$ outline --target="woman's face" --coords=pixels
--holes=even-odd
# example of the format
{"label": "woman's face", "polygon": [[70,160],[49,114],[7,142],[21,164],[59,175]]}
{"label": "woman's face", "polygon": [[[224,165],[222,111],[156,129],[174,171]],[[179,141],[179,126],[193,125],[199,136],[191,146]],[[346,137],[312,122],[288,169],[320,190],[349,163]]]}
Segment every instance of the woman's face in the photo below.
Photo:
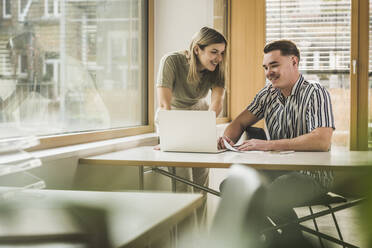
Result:
{"label": "woman's face", "polygon": [[195,47],[195,52],[198,58],[200,63],[198,66],[198,71],[208,70],[210,71],[214,71],[219,63],[223,60],[226,45],[224,44],[226,43],[217,43],[206,46],[203,50],[198,46]]}

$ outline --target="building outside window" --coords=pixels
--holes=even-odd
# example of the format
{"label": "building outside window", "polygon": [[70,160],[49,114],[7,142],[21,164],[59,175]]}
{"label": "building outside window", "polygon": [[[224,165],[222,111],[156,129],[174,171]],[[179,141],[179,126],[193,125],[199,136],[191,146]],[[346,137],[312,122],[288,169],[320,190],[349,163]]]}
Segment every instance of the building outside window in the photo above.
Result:
{"label": "building outside window", "polygon": [[[31,1],[19,0],[11,1],[3,0],[3,4],[8,4],[9,9],[18,9],[21,17],[2,28],[0,47],[2,52],[0,74],[0,124],[17,126],[21,130],[37,135],[53,135],[148,125],[147,110],[148,106],[147,95],[147,14],[148,5],[146,0],[135,0],[79,1],[53,0]],[[18,134],[1,134],[0,138],[17,137]],[[44,19],[46,14],[60,17],[56,19]]]}

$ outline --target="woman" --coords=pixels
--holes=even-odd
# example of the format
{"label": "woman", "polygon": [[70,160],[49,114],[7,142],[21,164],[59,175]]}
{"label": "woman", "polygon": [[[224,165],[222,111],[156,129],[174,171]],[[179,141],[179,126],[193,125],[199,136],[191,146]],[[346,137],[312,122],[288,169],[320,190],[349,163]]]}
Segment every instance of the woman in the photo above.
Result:
{"label": "woman", "polygon": [[[202,27],[193,37],[189,50],[170,53],[164,56],[161,60],[157,80],[157,93],[159,105],[159,109],[168,110],[210,110],[215,112],[217,117],[222,110],[224,93],[225,76],[225,53],[227,42],[224,36],[216,30],[206,27]],[[177,175],[193,181],[204,186],[208,186],[208,168],[176,168]],[[176,191],[192,191],[185,184],[176,182]],[[210,89],[211,91],[211,102],[209,106],[205,99]]]}

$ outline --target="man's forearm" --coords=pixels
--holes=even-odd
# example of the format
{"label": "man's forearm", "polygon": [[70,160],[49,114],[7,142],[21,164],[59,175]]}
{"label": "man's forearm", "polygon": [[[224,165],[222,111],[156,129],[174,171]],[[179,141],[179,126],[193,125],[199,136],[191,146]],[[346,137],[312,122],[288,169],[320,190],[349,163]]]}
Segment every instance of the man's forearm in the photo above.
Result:
{"label": "man's forearm", "polygon": [[329,135],[323,135],[316,133],[308,133],[310,134],[305,134],[295,138],[290,139],[286,139],[274,140],[268,141],[269,143],[270,150],[286,150],[309,151],[328,151],[330,146],[330,137],[327,136]]}
{"label": "man's forearm", "polygon": [[232,140],[235,144],[238,141],[244,131],[240,125],[238,124],[240,123],[233,122],[229,124],[228,127],[226,127],[224,134],[224,136],[226,136]]}

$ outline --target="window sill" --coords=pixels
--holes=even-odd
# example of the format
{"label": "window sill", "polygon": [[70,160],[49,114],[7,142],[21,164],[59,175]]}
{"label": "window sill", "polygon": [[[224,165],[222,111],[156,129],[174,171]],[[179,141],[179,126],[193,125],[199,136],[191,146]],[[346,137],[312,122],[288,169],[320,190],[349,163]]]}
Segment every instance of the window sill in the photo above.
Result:
{"label": "window sill", "polygon": [[91,142],[82,144],[73,145],[69,145],[61,147],[39,150],[21,154],[13,155],[7,155],[2,157],[2,163],[6,163],[15,162],[19,161],[23,159],[23,155],[30,155],[33,157],[41,159],[42,163],[49,161],[61,159],[71,157],[80,157],[96,155],[104,153],[111,152],[118,150],[126,149],[138,146],[151,145],[157,145],[157,137],[155,133],[148,133],[144,134],[120,138],[111,139],[100,141]]}

